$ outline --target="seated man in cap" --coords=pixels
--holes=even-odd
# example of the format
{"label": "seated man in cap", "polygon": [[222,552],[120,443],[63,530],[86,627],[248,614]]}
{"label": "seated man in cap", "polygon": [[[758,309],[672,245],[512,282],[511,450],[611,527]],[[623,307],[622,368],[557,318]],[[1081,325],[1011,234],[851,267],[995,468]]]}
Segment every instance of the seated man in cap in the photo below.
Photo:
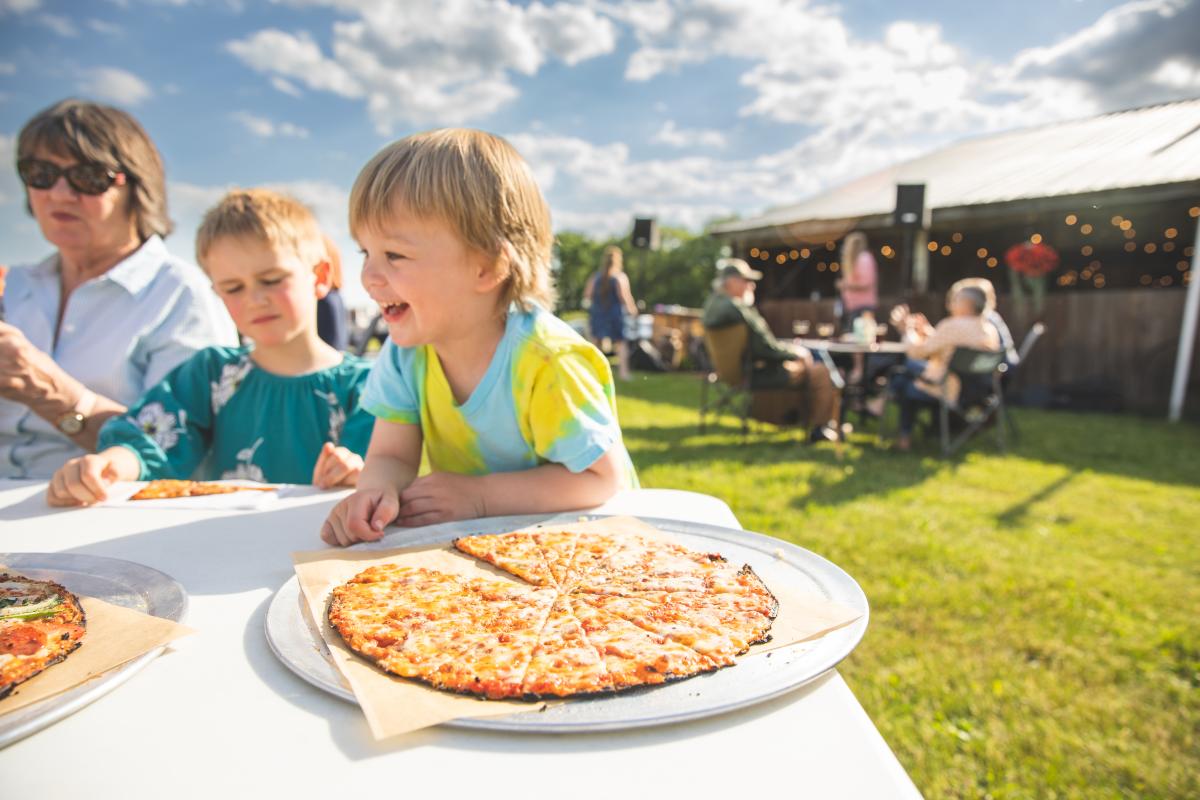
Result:
{"label": "seated man in cap", "polygon": [[748,346],[752,357],[751,387],[757,389],[794,387],[806,393],[808,412],[807,426],[812,440],[836,440],[840,398],[827,369],[823,364],[815,363],[809,350],[779,342],[771,332],[766,321],[753,306],[755,282],[762,278],[762,273],[754,270],[742,259],[728,258],[717,261],[718,276],[714,284],[714,291],[705,302],[703,320],[704,329],[718,329],[742,323],[749,328]]}

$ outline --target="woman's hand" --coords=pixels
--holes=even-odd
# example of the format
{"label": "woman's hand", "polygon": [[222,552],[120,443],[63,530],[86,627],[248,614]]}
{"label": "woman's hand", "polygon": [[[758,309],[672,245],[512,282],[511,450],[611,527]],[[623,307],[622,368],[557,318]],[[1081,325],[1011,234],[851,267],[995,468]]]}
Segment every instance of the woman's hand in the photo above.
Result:
{"label": "woman's hand", "polygon": [[344,447],[336,446],[330,442],[325,442],[320,453],[313,471],[312,484],[322,489],[328,489],[339,486],[355,486],[364,466],[363,458]]}
{"label": "woman's hand", "polygon": [[389,489],[368,488],[358,490],[338,503],[331,511],[321,530],[321,539],[329,545],[346,546],[361,541],[374,541],[380,539],[386,526],[397,518],[400,503],[397,491]]}
{"label": "woman's hand", "polygon": [[408,527],[415,527],[457,520],[478,518],[487,515],[483,491],[483,483],[481,477],[444,472],[437,472],[415,479],[400,495],[400,511],[399,524]]}
{"label": "woman's hand", "polygon": [[30,343],[21,330],[7,323],[0,322],[0,397],[29,406],[49,396],[54,388],[54,377],[63,373],[51,357]]}
{"label": "woman's hand", "polygon": [[142,467],[134,454],[124,447],[112,447],[98,454],[90,454],[70,460],[53,475],[47,490],[47,503],[52,506],[89,506],[107,499],[107,490],[114,482],[138,479]]}

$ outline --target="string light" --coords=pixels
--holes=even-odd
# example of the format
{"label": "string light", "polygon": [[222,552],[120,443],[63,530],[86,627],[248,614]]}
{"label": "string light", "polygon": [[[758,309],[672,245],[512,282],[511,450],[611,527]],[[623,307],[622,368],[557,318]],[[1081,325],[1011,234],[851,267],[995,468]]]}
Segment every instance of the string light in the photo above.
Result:
{"label": "string light", "polygon": [[1089,280],[1092,276],[1092,270],[1084,268],[1080,273],[1080,277],[1085,280]]}
{"label": "string light", "polygon": [[1039,233],[1035,233],[1030,236],[1030,241],[1034,244],[1038,244],[1042,242],[1042,237]]}
{"label": "string light", "polygon": [[798,258],[799,254],[797,250],[791,250],[789,254],[790,259],[795,260]]}
{"label": "string light", "polygon": [[1098,272],[1102,268],[1101,261],[1097,260],[1093,260],[1088,266],[1093,272]]}
{"label": "string light", "polygon": [[805,259],[809,258],[811,251],[807,248],[802,248],[800,252],[801,257]]}
{"label": "string light", "polygon": [[959,232],[953,233],[951,238],[954,243],[961,243],[963,239],[963,235]]}
{"label": "string light", "polygon": [[825,246],[828,251],[834,251],[836,246],[834,241],[827,241]]}
{"label": "string light", "polygon": [[1191,218],[1195,218],[1200,217],[1200,206],[1194,206],[1189,209],[1188,213]]}
{"label": "string light", "polygon": [[1136,231],[1131,228],[1129,229],[1125,229],[1123,235],[1128,239],[1132,239],[1136,237]]}
{"label": "string light", "polygon": [[981,258],[986,258],[988,254],[987,248],[979,248],[977,251],[977,257]]}
{"label": "string light", "polygon": [[1188,267],[1188,262],[1185,260],[1181,260],[1176,263],[1176,269],[1181,272],[1187,271]]}
{"label": "string light", "polygon": [[946,256],[951,255],[952,249],[949,245],[945,245],[940,248],[941,255]]}
{"label": "string light", "polygon": [[1132,228],[1132,222],[1127,219],[1123,219],[1119,224],[1120,229],[1127,231]]}
{"label": "string light", "polygon": [[818,271],[825,271],[826,267],[826,266],[825,262],[821,261],[823,262],[818,262],[817,267]]}
{"label": "string light", "polygon": [[1118,226],[1122,223],[1123,219],[1120,215],[1115,215],[1117,216],[1112,217],[1110,221],[1113,226]]}
{"label": "string light", "polygon": [[769,260],[769,254],[766,250],[760,251],[760,259],[764,261]]}
{"label": "string light", "polygon": [[1087,256],[1091,256],[1093,252],[1093,248],[1089,245],[1086,245],[1081,248],[1081,254],[1086,257]]}
{"label": "string light", "polygon": [[986,262],[987,266],[990,268],[994,268],[997,266],[998,262],[995,257],[989,257]]}
{"label": "string light", "polygon": [[1094,286],[1099,289],[1104,288],[1105,284],[1105,277],[1102,275],[1096,275],[1093,280]]}
{"label": "string light", "polygon": [[1175,248],[1175,243],[1171,241],[1167,241],[1162,246],[1162,250],[1165,252],[1173,252]]}
{"label": "string light", "polygon": [[1130,241],[1125,243],[1124,248],[1125,252],[1134,252],[1137,247],[1135,242]]}
{"label": "string light", "polygon": [[1159,282],[1161,286],[1168,286],[1172,285],[1173,281],[1173,276],[1163,276]]}
{"label": "string light", "polygon": [[1165,238],[1170,239],[1174,239],[1178,235],[1178,231],[1173,227],[1165,229],[1164,234]]}
{"label": "string light", "polygon": [[930,241],[927,245],[927,249],[931,252],[936,252],[939,246],[937,241]]}
{"label": "string light", "polygon": [[1156,251],[1157,247],[1155,243],[1151,242],[1152,243],[1147,243],[1144,247],[1144,252],[1148,254],[1152,254]]}
{"label": "string light", "polygon": [[837,272],[840,267],[839,263],[835,261],[831,263],[829,268],[831,272]]}
{"label": "string light", "polygon": [[1069,226],[1074,225],[1077,221],[1077,216],[1074,214],[1068,214],[1065,219],[1065,224]]}
{"label": "string light", "polygon": [[1194,253],[1194,246],[1189,246],[1184,248],[1183,255],[1188,258],[1192,257]]}
{"label": "string light", "polygon": [[1151,276],[1147,275],[1142,275],[1140,279],[1141,285],[1147,286],[1151,284],[1152,280]]}
{"label": "string light", "polygon": [[758,248],[754,247],[755,248],[751,248],[749,252],[751,257],[758,257],[759,253],[760,252]]}
{"label": "string light", "polygon": [[776,262],[781,265],[785,263],[787,259],[786,254],[781,253],[776,256]]}
{"label": "string light", "polygon": [[894,254],[894,249],[887,245],[884,245],[881,249],[881,253],[884,257],[888,258],[892,258]]}
{"label": "string light", "polygon": [[1093,230],[1093,226],[1086,223],[1080,226],[1080,232],[1085,235],[1091,234]]}

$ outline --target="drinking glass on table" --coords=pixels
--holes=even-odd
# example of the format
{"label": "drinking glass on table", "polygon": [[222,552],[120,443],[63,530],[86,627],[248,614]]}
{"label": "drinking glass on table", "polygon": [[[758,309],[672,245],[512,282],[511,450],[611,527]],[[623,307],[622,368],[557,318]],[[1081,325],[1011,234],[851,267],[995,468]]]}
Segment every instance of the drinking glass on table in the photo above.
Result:
{"label": "drinking glass on table", "polygon": [[832,323],[821,323],[816,326],[817,333],[820,338],[831,338],[835,332],[836,326]]}
{"label": "drinking glass on table", "polygon": [[800,320],[798,321],[794,321],[792,325],[793,334],[802,337],[808,335],[811,329],[811,323],[807,320]]}

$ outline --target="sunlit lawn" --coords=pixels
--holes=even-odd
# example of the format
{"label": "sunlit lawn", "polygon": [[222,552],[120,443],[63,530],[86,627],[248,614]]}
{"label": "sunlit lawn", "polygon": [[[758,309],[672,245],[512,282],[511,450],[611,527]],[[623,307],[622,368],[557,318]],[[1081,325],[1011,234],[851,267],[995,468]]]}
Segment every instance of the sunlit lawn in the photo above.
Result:
{"label": "sunlit lawn", "polygon": [[1200,786],[1200,428],[1134,418],[1018,410],[1022,440],[1007,456],[998,454],[990,435],[976,440],[960,460],[942,461],[931,441],[909,456],[888,452],[873,433],[856,433],[840,455],[834,445],[804,446],[793,433],[764,427],[744,444],[732,417],[702,436],[697,429],[698,378],[688,375],[641,377],[619,386],[621,422],[644,486],[688,489],[721,497],[732,507],[744,527],[792,541],[834,560],[858,580],[872,604],[871,625],[865,639],[839,669],[926,797],[1199,797]]}

